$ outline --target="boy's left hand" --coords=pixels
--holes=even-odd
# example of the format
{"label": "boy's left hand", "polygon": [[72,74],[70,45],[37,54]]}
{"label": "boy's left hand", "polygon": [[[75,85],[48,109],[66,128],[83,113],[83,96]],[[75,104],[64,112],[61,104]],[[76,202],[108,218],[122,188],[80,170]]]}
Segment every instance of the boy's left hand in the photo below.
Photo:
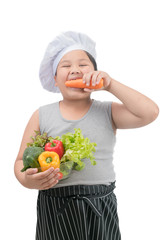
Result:
{"label": "boy's left hand", "polygon": [[107,90],[107,89],[109,86],[111,81],[111,77],[105,72],[101,71],[94,71],[86,73],[83,76],[83,82],[87,85],[89,86],[91,81],[93,86],[97,86],[95,85],[99,84],[100,81],[103,77],[103,87],[100,89],[95,89],[97,90],[92,89],[84,88],[84,91],[93,92],[91,91],[103,90]]}

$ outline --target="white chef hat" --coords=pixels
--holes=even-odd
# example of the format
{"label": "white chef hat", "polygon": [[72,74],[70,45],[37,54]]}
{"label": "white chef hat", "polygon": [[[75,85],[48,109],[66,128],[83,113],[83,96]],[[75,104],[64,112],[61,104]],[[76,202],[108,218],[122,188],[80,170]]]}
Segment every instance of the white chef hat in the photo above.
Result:
{"label": "white chef hat", "polygon": [[39,75],[40,80],[43,87],[47,90],[55,93],[59,93],[60,92],[59,88],[55,86],[55,82],[54,77],[56,73],[57,67],[62,57],[67,53],[73,50],[83,50],[87,52],[95,59],[96,59],[96,57],[95,42],[85,34],[80,33],[76,32],[68,31],[69,32],[65,32],[58,36],[50,43],[49,44],[47,48],[43,59],[40,66]]}

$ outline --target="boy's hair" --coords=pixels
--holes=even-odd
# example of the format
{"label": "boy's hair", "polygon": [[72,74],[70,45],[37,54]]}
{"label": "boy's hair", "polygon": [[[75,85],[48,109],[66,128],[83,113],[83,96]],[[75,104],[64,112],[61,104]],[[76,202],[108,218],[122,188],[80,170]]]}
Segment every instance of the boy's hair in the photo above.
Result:
{"label": "boy's hair", "polygon": [[97,71],[97,64],[95,60],[92,56],[91,54],[90,54],[86,51],[85,51],[87,55],[92,63],[94,67],[94,70]]}

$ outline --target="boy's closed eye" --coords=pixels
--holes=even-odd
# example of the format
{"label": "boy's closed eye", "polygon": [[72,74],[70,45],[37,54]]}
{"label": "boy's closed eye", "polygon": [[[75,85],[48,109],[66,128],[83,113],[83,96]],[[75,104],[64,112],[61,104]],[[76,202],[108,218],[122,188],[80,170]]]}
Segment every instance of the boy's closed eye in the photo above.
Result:
{"label": "boy's closed eye", "polygon": [[61,66],[64,67],[70,67],[70,65],[63,65],[65,66]]}

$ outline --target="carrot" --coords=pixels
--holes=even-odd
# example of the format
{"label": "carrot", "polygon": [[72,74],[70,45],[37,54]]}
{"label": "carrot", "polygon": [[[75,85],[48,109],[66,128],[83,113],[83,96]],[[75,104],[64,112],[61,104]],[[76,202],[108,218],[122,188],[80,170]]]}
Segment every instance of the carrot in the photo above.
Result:
{"label": "carrot", "polygon": [[98,85],[92,86],[91,82],[89,86],[86,86],[86,84],[82,82],[84,81],[81,79],[77,79],[75,80],[70,80],[65,82],[65,84],[67,87],[76,88],[85,88],[94,89],[98,89],[103,87],[103,79],[101,79]]}

